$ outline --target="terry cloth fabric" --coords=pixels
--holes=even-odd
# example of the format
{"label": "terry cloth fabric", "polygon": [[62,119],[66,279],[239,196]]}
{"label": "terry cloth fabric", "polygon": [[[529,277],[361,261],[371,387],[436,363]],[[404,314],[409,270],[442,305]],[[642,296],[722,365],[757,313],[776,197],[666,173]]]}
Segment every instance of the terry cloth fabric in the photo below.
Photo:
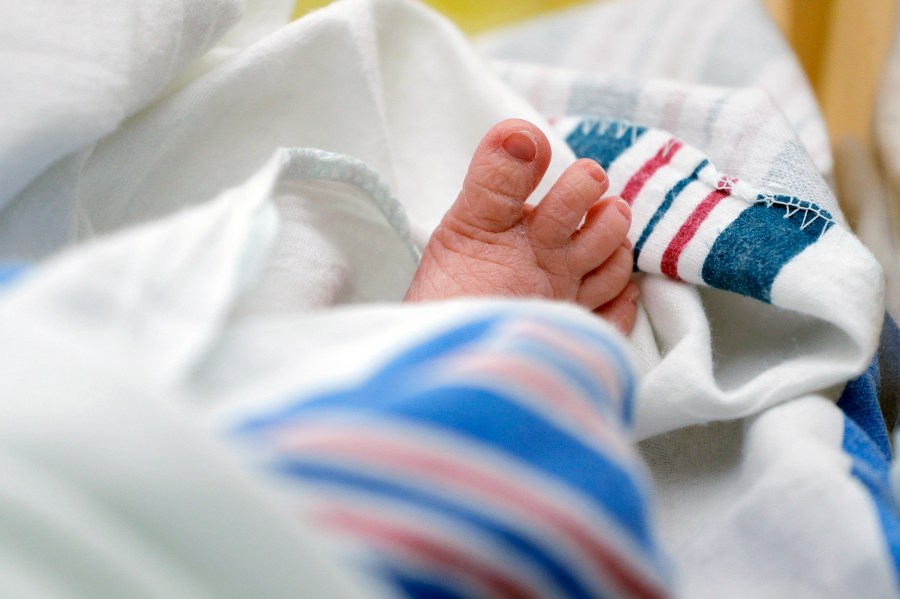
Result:
{"label": "terry cloth fabric", "polygon": [[260,469],[269,472],[308,518],[347,545],[343,550],[364,569],[382,573],[409,597],[505,597],[514,598],[665,597],[664,566],[654,541],[646,474],[628,434],[634,383],[616,334],[581,313],[511,306],[423,338],[351,386],[284,400],[279,405],[238,417],[234,434]]}
{"label": "terry cloth fabric", "polygon": [[[25,272],[0,295],[0,340],[0,372],[9,373],[1,403],[4,446],[27,462],[25,471],[48,471],[90,498],[135,489],[150,513],[114,501],[96,508],[117,522],[134,521],[135,544],[161,543],[161,555],[212,596],[227,584],[246,597],[267,570],[255,566],[269,551],[225,542],[239,519],[203,520],[192,507],[179,520],[159,511],[180,503],[171,495],[197,472],[231,471],[228,458],[212,458],[186,473],[148,439],[166,439],[168,429],[116,428],[122,396],[132,398],[133,422],[167,408],[205,425],[185,432],[184,444],[231,443],[235,414],[259,413],[288,399],[352,388],[419,339],[484,314],[482,302],[447,302],[429,306],[379,305],[401,298],[416,267],[416,253],[455,195],[479,136],[502,117],[526,117],[546,130],[555,151],[545,187],[575,158],[565,139],[578,129],[610,143],[607,132],[646,128],[609,166],[614,186],[623,191],[634,178],[634,214],[647,232],[638,263],[644,304],[630,340],[639,372],[634,427],[658,493],[660,545],[673,561],[676,593],[692,597],[732,596],[738,588],[755,597],[898,597],[897,576],[879,503],[849,447],[846,419],[835,403],[845,384],[869,366],[879,339],[882,291],[878,264],[844,228],[842,216],[817,168],[774,103],[761,92],[622,78],[508,63],[499,79],[450,25],[415,2],[348,0],[278,29],[259,5],[246,5],[250,27],[218,41],[194,40],[184,47],[213,48],[147,97],[112,133],[99,131],[54,166],[31,164],[35,177],[1,213],[3,256],[43,256],[67,242],[86,242]],[[304,575],[311,595],[343,579],[372,596],[385,589],[353,567],[340,572],[325,549],[273,515],[252,537],[289,557],[314,553],[332,564],[279,575],[288,587]],[[75,0],[46,15],[43,27],[91,40],[104,23],[66,18],[85,3]],[[724,235],[734,223],[759,216],[759,233],[746,245],[759,269],[726,244],[748,242],[744,235]],[[19,581],[42,581],[47,560],[8,560]],[[708,255],[725,256],[725,270],[770,273],[737,280],[707,274]],[[755,242],[777,234],[810,242],[797,255]],[[259,473],[257,493],[278,504],[283,497],[270,477]],[[685,62],[722,54],[720,45],[691,46]],[[72,106],[70,124],[83,123],[78,106],[95,106],[92,86]],[[231,496],[190,486],[196,505]],[[110,56],[130,55],[132,48],[121,39],[105,47]],[[174,483],[154,486],[120,481],[157,480],[174,467]],[[763,12],[749,12],[744,28],[764,31]],[[676,194],[670,192],[706,159],[711,163]],[[78,228],[52,229],[69,214],[82,214]],[[675,238],[686,239],[680,257],[664,260]],[[224,5],[208,4],[206,19],[226,19]],[[140,573],[146,551],[134,549],[129,568]],[[213,546],[190,544],[197,552],[169,550],[208,536]],[[634,102],[603,100],[635,87]],[[140,462],[124,449],[145,438]],[[751,204],[752,192],[774,198],[770,206]],[[638,175],[657,154],[670,162]],[[55,84],[49,76],[34,84],[35,95]],[[33,492],[58,507],[61,494]],[[565,118],[604,117],[582,127]],[[47,216],[48,196],[65,207]],[[724,175],[739,180],[731,189],[718,188]],[[667,49],[671,57],[684,50],[683,38]],[[88,239],[153,220],[105,239]],[[53,520],[67,531],[79,518]],[[570,106],[573,89],[591,90]],[[156,579],[135,586],[169,589]],[[32,539],[34,527],[24,527],[17,538]],[[781,268],[768,268],[774,256],[785,258]],[[242,503],[241,511],[267,510]],[[247,551],[246,569],[235,565]]]}

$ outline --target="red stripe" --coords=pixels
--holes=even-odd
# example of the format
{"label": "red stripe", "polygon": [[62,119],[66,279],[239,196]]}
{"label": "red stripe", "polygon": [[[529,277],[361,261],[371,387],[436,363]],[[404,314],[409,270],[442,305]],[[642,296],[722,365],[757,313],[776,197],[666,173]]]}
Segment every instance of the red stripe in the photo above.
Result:
{"label": "red stripe", "polygon": [[605,543],[603,539],[557,506],[524,488],[490,472],[459,461],[450,456],[444,456],[423,447],[405,447],[402,440],[379,438],[378,433],[357,431],[340,432],[319,429],[300,433],[279,435],[276,442],[286,450],[308,450],[346,456],[363,462],[372,460],[395,468],[399,466],[424,479],[443,479],[476,494],[491,496],[493,501],[525,513],[536,520],[554,528],[578,547],[588,557],[588,561],[630,597],[645,599],[656,599],[667,595],[656,583],[633,569],[625,558]]}
{"label": "red stripe", "polygon": [[662,257],[661,264],[661,272],[670,278],[681,281],[677,268],[679,259],[684,249],[696,233],[700,226],[719,202],[730,195],[730,189],[717,189],[709,194],[694,210],[690,216],[682,225],[679,230],[670,242]]}
{"label": "red stripe", "polygon": [[590,438],[605,443],[618,454],[630,454],[630,446],[611,431],[606,419],[598,413],[598,408],[589,398],[548,371],[541,363],[527,357],[484,353],[459,357],[449,365],[445,374],[455,380],[475,379],[482,384],[494,384],[507,389],[511,386],[517,390],[513,397],[522,397],[553,415],[564,416],[569,424]]}
{"label": "red stripe", "polygon": [[672,139],[662,146],[653,157],[649,160],[633,175],[625,186],[620,195],[624,199],[631,205],[635,198],[640,192],[647,181],[663,166],[669,163],[676,153],[679,151],[683,144],[678,140]]}
{"label": "red stripe", "polygon": [[561,355],[568,354],[567,358],[573,362],[582,366],[596,378],[602,381],[603,385],[609,393],[608,399],[617,406],[621,406],[624,398],[620,395],[621,381],[621,376],[610,364],[608,356],[598,351],[593,347],[577,339],[567,331],[562,335],[559,328],[545,325],[533,320],[517,320],[510,323],[509,327],[510,331],[535,338],[546,344],[554,346]]}
{"label": "red stripe", "polygon": [[490,590],[490,597],[517,599],[541,599],[528,588],[522,585],[502,572],[490,567],[483,562],[436,540],[425,537],[399,524],[349,510],[333,508],[321,514],[321,521],[328,525],[409,555],[415,559],[425,561],[454,573],[461,578],[475,579],[479,585]]}

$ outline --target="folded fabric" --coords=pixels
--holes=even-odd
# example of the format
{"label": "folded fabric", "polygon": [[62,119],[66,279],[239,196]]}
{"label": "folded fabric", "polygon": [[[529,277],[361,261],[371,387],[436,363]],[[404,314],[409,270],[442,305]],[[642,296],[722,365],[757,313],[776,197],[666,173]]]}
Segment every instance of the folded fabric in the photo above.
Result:
{"label": "folded fabric", "polygon": [[[877,348],[883,306],[877,300],[882,292],[882,271],[870,253],[821,206],[790,194],[769,191],[718,171],[705,155],[665,132],[619,121],[569,118],[557,120],[555,126],[579,157],[596,159],[609,173],[611,190],[633,205],[632,232],[636,269],[680,281],[717,288],[810,317],[816,322],[802,357],[784,353],[784,348],[773,347],[764,368],[753,365],[748,356],[749,340],[731,354],[723,349],[702,357],[672,349],[644,380],[639,414],[644,434],[663,432],[706,420],[742,417],[781,401],[845,381],[860,371]],[[690,384],[673,385],[674,371],[690,374]],[[749,325],[752,315],[724,315]],[[836,337],[820,338],[822,331],[830,328]]]}
{"label": "folded fabric", "polygon": [[666,568],[655,542],[645,471],[629,438],[634,383],[616,334],[580,310],[510,305],[485,305],[485,314],[427,335],[359,381],[330,391],[287,398],[262,410],[248,405],[245,414],[235,415],[233,437],[257,469],[269,472],[289,502],[343,545],[348,562],[382,574],[408,597],[667,597]]}
{"label": "folded fabric", "polygon": [[[265,20],[249,34],[225,37],[197,64],[164,95],[95,146],[90,145],[133,110],[113,108],[104,102],[103,89],[89,85],[62,110],[69,122],[90,130],[92,135],[66,142],[65,154],[83,148],[84,153],[56,165],[31,185],[35,188],[0,211],[0,257],[33,259],[43,257],[69,243],[150,219],[206,200],[250,177],[280,147],[312,147],[356,157],[380,173],[403,201],[420,236],[427,238],[455,193],[468,164],[469,155],[482,134],[497,121],[511,115],[541,123],[541,116],[495,78],[454,27],[430,11],[389,2],[341,3],[262,36]],[[84,0],[44,16],[69,37],[108,37],[106,22],[93,21],[68,23],[77,6],[90,13],[91,2]],[[102,47],[117,60],[131,60],[131,52],[148,52],[127,44],[128,30]],[[552,180],[572,158],[562,141],[553,139],[555,159],[549,172]],[[209,22],[226,22],[231,8],[199,1]],[[103,130],[78,112],[83,105],[112,122]],[[151,98],[136,93],[147,83],[138,77],[120,82],[144,102]],[[211,44],[217,30],[185,44],[186,49]],[[57,82],[48,76],[34,80],[31,89],[52,88]],[[247,19],[258,20],[266,2],[249,5]],[[387,23],[402,35],[373,35]],[[20,172],[41,171],[48,165],[39,161]],[[166,3],[158,3],[159,13],[167,12]],[[48,135],[64,133],[51,126]],[[158,37],[161,49],[170,47]],[[54,229],[65,222],[65,231]]]}
{"label": "folded fabric", "polygon": [[75,197],[78,175],[87,155],[82,150],[108,134],[162,91],[168,82],[236,22],[242,10],[240,0],[175,0],[139,3],[104,1],[58,1],[35,3],[4,9],[0,32],[0,75],[6,83],[0,102],[0,191],[0,256],[27,259],[43,256],[74,240],[79,230],[85,228]]}

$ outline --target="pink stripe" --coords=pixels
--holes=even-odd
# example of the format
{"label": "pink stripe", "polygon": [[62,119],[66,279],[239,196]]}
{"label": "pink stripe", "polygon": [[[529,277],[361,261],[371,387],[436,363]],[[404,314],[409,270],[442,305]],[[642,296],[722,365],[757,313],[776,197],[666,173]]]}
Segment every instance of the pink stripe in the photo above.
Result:
{"label": "pink stripe", "polygon": [[719,202],[730,195],[730,189],[717,189],[709,194],[694,210],[690,216],[682,225],[667,247],[662,257],[661,264],[661,272],[672,279],[682,280],[678,274],[678,262],[683,251],[686,246],[694,236],[701,225]]}
{"label": "pink stripe", "polygon": [[368,540],[392,550],[405,553],[414,559],[426,562],[450,572],[462,579],[474,579],[481,586],[490,591],[488,597],[516,599],[540,599],[531,590],[503,572],[490,567],[485,563],[439,541],[422,535],[419,530],[411,530],[403,525],[385,520],[374,515],[362,513],[347,509],[332,508],[321,513],[316,519],[326,525]]}
{"label": "pink stripe", "polygon": [[485,377],[498,386],[504,388],[514,386],[518,391],[514,396],[532,399],[533,404],[543,408],[549,417],[555,414],[564,415],[575,430],[580,430],[594,445],[597,440],[603,442],[621,456],[630,454],[629,446],[616,435],[611,433],[609,422],[598,413],[598,406],[584,395],[549,373],[543,365],[536,361],[525,357],[512,355],[478,353],[474,355],[459,356],[446,370],[446,375],[458,381],[460,377]]}
{"label": "pink stripe", "polygon": [[471,464],[458,461],[451,455],[442,455],[427,447],[417,445],[405,446],[402,440],[384,438],[370,430],[329,431],[318,426],[314,429],[289,435],[279,435],[277,442],[287,450],[323,451],[351,458],[356,462],[376,462],[392,468],[401,467],[412,475],[426,479],[441,479],[476,495],[485,496],[507,508],[512,508],[556,530],[582,551],[593,566],[613,579],[617,585],[635,597],[660,597],[665,595],[659,587],[632,568],[624,557],[606,545],[601,537],[589,532],[589,527],[573,518],[552,503],[528,489]]}
{"label": "pink stripe", "polygon": [[610,395],[609,399],[616,403],[621,403],[623,398],[619,395],[622,376],[617,370],[610,366],[609,357],[605,352],[599,350],[593,345],[578,339],[569,333],[561,334],[558,328],[551,327],[532,320],[526,321],[517,320],[510,323],[507,327],[510,331],[537,339],[546,344],[555,347],[560,353],[565,354],[574,362],[578,363],[594,377],[602,381]]}
{"label": "pink stripe", "polygon": [[644,164],[628,181],[620,195],[624,199],[631,205],[634,201],[635,197],[639,194],[646,182],[662,167],[669,163],[683,145],[679,140],[672,139],[662,146],[653,157]]}

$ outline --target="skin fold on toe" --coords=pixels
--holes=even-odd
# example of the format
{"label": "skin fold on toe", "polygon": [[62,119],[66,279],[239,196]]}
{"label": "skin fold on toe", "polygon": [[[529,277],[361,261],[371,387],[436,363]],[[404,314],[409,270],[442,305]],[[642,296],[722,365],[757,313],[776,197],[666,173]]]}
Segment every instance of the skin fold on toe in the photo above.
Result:
{"label": "skin fold on toe", "polygon": [[638,287],[630,281],[633,258],[627,236],[631,218],[629,205],[617,197],[602,197],[608,188],[607,176],[598,163],[585,159],[577,160],[560,177],[536,206],[525,204],[547,170],[551,154],[549,142],[538,128],[524,120],[503,120],[488,132],[476,149],[459,196],[432,235],[406,297],[406,301],[425,301],[467,296],[536,297],[573,302],[597,314],[624,332],[629,332],[635,322]]}

